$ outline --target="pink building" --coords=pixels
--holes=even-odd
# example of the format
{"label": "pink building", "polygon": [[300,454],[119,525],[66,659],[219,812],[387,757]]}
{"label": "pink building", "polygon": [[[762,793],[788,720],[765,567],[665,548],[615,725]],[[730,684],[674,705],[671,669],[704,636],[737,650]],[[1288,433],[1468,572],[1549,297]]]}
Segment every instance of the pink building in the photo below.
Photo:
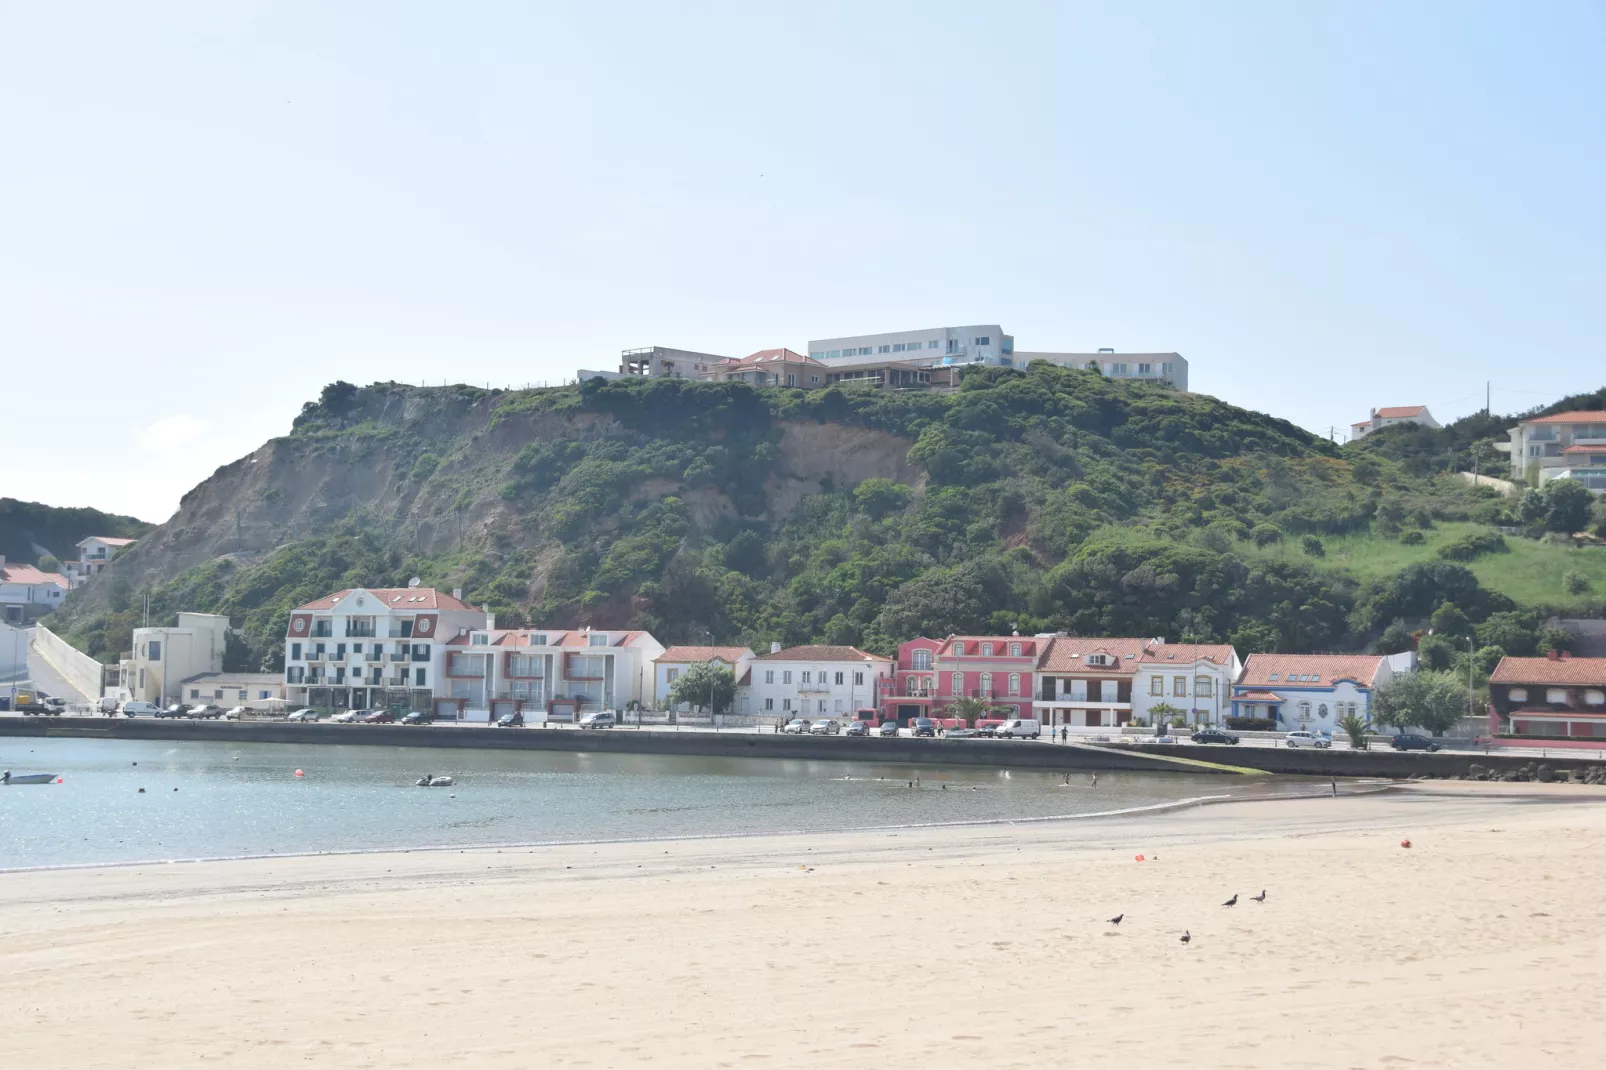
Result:
{"label": "pink building", "polygon": [[899,645],[893,683],[882,693],[881,714],[884,720],[894,719],[902,723],[919,716],[944,717],[946,708],[961,697],[979,698],[995,707],[994,718],[1032,717],[1035,668],[1041,642],[1033,637],[1011,636],[953,636],[944,640],[916,639]]}

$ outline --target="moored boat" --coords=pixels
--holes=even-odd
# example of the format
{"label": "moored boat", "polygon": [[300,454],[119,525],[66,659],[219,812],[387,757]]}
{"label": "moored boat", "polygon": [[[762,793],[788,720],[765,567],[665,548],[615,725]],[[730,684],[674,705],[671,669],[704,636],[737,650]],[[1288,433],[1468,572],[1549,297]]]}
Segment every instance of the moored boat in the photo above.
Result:
{"label": "moored boat", "polygon": [[9,775],[0,781],[0,786],[11,786],[48,784],[57,779],[57,774],[51,773]]}

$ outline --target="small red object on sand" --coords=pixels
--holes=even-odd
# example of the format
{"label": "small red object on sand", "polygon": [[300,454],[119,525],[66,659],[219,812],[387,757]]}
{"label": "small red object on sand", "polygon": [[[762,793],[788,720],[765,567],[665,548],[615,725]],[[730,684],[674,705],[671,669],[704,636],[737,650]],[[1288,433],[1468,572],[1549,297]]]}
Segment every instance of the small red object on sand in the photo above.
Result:
{"label": "small red object on sand", "polygon": [[304,777],[304,773],[302,769],[297,769],[294,773],[294,777]]}
{"label": "small red object on sand", "polygon": [[64,778],[57,776],[55,783],[60,784],[64,783]]}
{"label": "small red object on sand", "polygon": [[1400,842],[1400,846],[1403,848],[1410,848],[1412,845],[1410,839],[1402,839]]}
{"label": "small red object on sand", "polygon": [[1145,856],[1141,853],[1135,856],[1135,861],[1140,862],[1145,862]]}

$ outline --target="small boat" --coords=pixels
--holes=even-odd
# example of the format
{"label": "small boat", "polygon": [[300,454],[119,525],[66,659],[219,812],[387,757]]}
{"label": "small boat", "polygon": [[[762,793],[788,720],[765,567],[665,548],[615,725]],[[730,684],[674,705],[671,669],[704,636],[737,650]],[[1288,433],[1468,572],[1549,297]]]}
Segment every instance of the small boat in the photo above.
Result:
{"label": "small boat", "polygon": [[11,786],[49,784],[58,778],[56,773],[42,773],[40,774],[33,774],[13,775],[3,781],[0,781],[0,785]]}

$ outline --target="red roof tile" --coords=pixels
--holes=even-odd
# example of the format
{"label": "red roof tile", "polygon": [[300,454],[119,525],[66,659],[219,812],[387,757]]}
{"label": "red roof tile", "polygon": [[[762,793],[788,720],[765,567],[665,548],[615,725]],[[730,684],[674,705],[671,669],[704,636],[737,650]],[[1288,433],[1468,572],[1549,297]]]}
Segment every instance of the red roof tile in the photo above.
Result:
{"label": "red roof tile", "polygon": [[1606,658],[1583,658],[1575,657],[1552,659],[1545,657],[1507,657],[1502,659],[1490,677],[1490,683],[1548,685],[1585,685],[1606,686]]}
{"label": "red roof tile", "polygon": [[871,654],[850,646],[818,645],[803,645],[783,649],[777,652],[760,655],[758,660],[790,661],[844,661],[867,662],[891,662],[892,659]]}
{"label": "red roof tile", "polygon": [[54,584],[65,589],[70,589],[70,583],[63,575],[54,572],[46,573],[32,565],[16,564],[0,564],[0,582],[14,583],[31,586],[49,584]]}
{"label": "red roof tile", "polygon": [[1419,416],[1426,412],[1426,406],[1412,406],[1386,407],[1376,410],[1375,418],[1390,419],[1401,419]]}
{"label": "red roof tile", "polygon": [[93,540],[98,541],[109,546],[117,547],[129,545],[133,544],[136,540],[132,538],[97,536],[90,536],[75,545],[81,546],[85,543]]}
{"label": "red roof tile", "polygon": [[824,367],[823,363],[805,355],[784,348],[763,350],[738,358],[729,358],[719,363],[718,367],[728,369],[740,366],[748,366],[775,363],[801,363]]}
{"label": "red roof tile", "polygon": [[[388,608],[406,611],[474,611],[475,607],[435,589],[419,587],[415,588],[370,588],[360,589],[380,600]],[[304,611],[330,610],[342,598],[358,589],[344,589],[295,608]]]}
{"label": "red roof tile", "polygon": [[937,651],[942,654],[952,654],[952,645],[957,642],[965,644],[965,653],[959,656],[973,657],[984,656],[979,654],[980,644],[987,643],[993,644],[994,650],[993,657],[1012,657],[1008,654],[1009,644],[1017,643],[1021,645],[1022,653],[1017,657],[1035,657],[1040,644],[1037,639],[1021,636],[985,635],[981,636],[951,636],[940,642]]}
{"label": "red roof tile", "polygon": [[1259,690],[1253,690],[1231,696],[1237,700],[1268,702],[1278,702],[1285,701],[1281,696],[1269,691]]}
{"label": "red roof tile", "polygon": [[[1049,640],[1037,666],[1039,672],[1083,672],[1110,675],[1134,675],[1145,651],[1156,642],[1152,639],[1140,638],[1077,637],[1059,636]],[[1115,665],[1091,666],[1084,661],[1087,655],[1100,653],[1110,655],[1118,659]]]}
{"label": "red roof tile", "polygon": [[[1371,687],[1385,658],[1377,655],[1330,655],[1252,654],[1246,662],[1243,674],[1238,684],[1243,686],[1288,685],[1331,685],[1335,680],[1346,679]],[[1315,676],[1313,680],[1298,679],[1306,676]]]}
{"label": "red roof tile", "polygon": [[731,646],[671,646],[653,660],[665,663],[705,663],[717,658],[733,665],[744,656],[753,654],[748,648]]}
{"label": "red roof tile", "polygon": [[1179,644],[1166,643],[1153,645],[1141,658],[1141,662],[1166,664],[1207,660],[1224,666],[1230,665],[1235,654],[1234,648],[1228,644]]}
{"label": "red roof tile", "polygon": [[1532,418],[1518,421],[1522,424],[1561,424],[1574,423],[1591,424],[1606,423],[1606,412],[1600,411],[1578,411],[1572,412],[1558,413],[1546,416]]}
{"label": "red roof tile", "polygon": [[1561,454],[1595,454],[1606,453],[1606,446],[1596,446],[1578,445],[1574,444],[1566,447],[1561,450]]}

